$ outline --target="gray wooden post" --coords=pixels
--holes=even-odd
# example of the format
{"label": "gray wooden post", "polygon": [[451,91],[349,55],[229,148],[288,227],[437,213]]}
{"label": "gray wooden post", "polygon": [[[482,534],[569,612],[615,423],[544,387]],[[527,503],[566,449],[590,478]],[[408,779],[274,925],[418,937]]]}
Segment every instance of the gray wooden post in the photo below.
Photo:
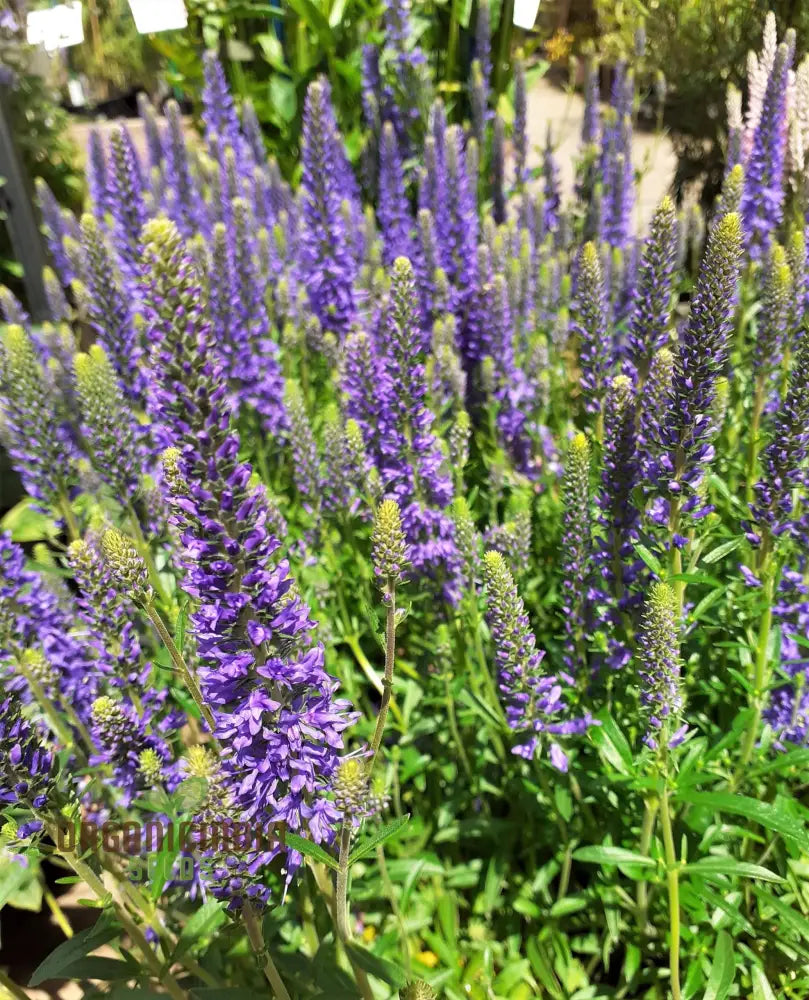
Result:
{"label": "gray wooden post", "polygon": [[46,259],[31,194],[14,141],[9,119],[4,87],[0,84],[0,175],[4,182],[0,188],[0,207],[6,216],[5,223],[9,233],[14,253],[23,270],[23,279],[27,295],[29,311],[34,321],[41,322],[48,318],[49,313],[42,275]]}

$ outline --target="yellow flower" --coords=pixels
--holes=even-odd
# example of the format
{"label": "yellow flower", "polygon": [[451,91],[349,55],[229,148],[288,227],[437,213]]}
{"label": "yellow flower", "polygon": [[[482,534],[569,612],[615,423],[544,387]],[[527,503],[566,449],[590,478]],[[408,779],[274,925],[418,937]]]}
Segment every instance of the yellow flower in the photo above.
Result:
{"label": "yellow flower", "polygon": [[574,36],[564,28],[559,28],[548,41],[545,47],[547,57],[551,63],[558,63],[567,61],[571,53]]}

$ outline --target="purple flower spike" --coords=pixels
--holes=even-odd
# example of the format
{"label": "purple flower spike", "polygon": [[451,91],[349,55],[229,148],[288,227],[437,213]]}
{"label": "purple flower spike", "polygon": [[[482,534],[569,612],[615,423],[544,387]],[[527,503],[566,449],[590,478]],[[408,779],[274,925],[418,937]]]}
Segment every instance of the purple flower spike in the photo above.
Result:
{"label": "purple flower spike", "polygon": [[302,225],[300,255],[302,276],[306,284],[311,306],[324,328],[344,336],[355,317],[354,283],[358,269],[347,230],[342,205],[348,194],[340,161],[335,159],[340,141],[335,126],[328,85],[321,79],[310,84],[306,98],[302,138],[303,176],[301,198]]}
{"label": "purple flower spike", "polygon": [[[508,725],[525,740],[512,749],[514,754],[530,760],[536,756],[545,735],[580,735],[594,722],[588,714],[583,718],[570,718],[563,696],[563,685],[555,676],[544,673],[542,668],[544,652],[536,649],[536,638],[529,625],[528,617],[512,576],[502,555],[490,550],[483,557],[483,571],[487,603],[486,617],[491,631],[499,677],[499,687],[504,699]],[[559,771],[567,771],[567,757],[555,741],[551,741],[551,762]]]}
{"label": "purple flower spike", "polygon": [[653,356],[667,344],[672,301],[673,281],[677,239],[677,221],[675,208],[671,199],[666,195],[654,214],[638,271],[629,323],[628,340],[629,364],[639,386],[647,380]]}
{"label": "purple flower spike", "polygon": [[713,453],[714,416],[712,411],[716,396],[717,381],[727,357],[729,336],[734,312],[736,287],[742,250],[741,222],[738,214],[732,213],[723,218],[710,233],[707,249],[699,271],[688,324],[682,336],[671,392],[670,407],[661,427],[662,450],[652,474],[660,489],[679,498],[685,489],[688,494],[682,510],[692,509],[698,501],[696,492]]}
{"label": "purple flower spike", "polygon": [[679,649],[679,632],[678,603],[672,588],[666,583],[653,583],[650,588],[639,635],[639,679],[641,687],[641,701],[647,717],[647,731],[643,742],[653,750],[663,750],[677,746],[685,737],[688,729],[680,724],[683,708],[683,697],[681,687],[681,663]]}
{"label": "purple flower spike", "polygon": [[795,44],[794,32],[789,31],[785,41],[779,45],[767,84],[759,120],[753,136],[752,148],[745,164],[745,181],[740,210],[743,221],[743,230],[751,258],[758,259],[769,247],[772,235],[782,219],[784,193],[783,176],[787,143],[787,94]]}
{"label": "purple flower spike", "polygon": [[[239,461],[240,438],[231,430],[232,407],[212,341],[211,329],[200,306],[199,278],[173,226],[165,220],[153,220],[144,230],[144,295],[153,350],[151,414],[170,447],[164,456],[164,474],[176,528],[182,536],[186,591],[198,603],[190,621],[200,660],[199,677],[203,698],[213,711],[216,736],[224,751],[223,768],[235,807],[247,818],[283,823],[317,841],[331,840],[339,814],[324,796],[338,765],[343,732],[353,721],[347,702],[336,699],[336,682],[325,670],[323,646],[316,641],[315,626],[291,579],[287,562],[278,558],[279,541],[268,529],[274,519],[263,486],[255,484],[251,467]],[[286,866],[289,878],[303,859],[288,854]]]}

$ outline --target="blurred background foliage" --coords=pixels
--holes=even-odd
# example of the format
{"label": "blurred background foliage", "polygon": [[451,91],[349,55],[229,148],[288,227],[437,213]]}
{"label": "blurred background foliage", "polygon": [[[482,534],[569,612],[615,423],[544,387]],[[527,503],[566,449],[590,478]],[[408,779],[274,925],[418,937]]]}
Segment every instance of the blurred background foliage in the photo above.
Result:
{"label": "blurred background foliage", "polygon": [[[632,61],[637,73],[651,86],[658,73],[665,79],[666,93],[664,122],[670,131],[678,162],[674,183],[676,193],[696,181],[703,183],[703,201],[711,202],[721,183],[726,127],[725,100],[728,84],[744,89],[744,69],[748,52],[759,48],[761,28],[768,10],[775,12],[780,37],[788,26],[797,29],[797,51],[805,51],[809,37],[809,4],[797,0],[650,0],[593,0],[596,17],[594,35],[583,47],[598,54],[607,65],[621,59]],[[636,55],[637,34],[640,29],[646,37],[642,57]]]}
{"label": "blurred background foliage", "polygon": [[[383,0],[186,0],[190,20],[186,30],[139,36],[126,0],[85,0],[85,41],[50,60],[67,107],[66,83],[72,77],[81,80],[88,103],[83,115],[135,113],[135,94],[142,89],[158,102],[171,93],[186,109],[197,113],[202,80],[202,54],[207,48],[218,51],[237,101],[251,100],[263,129],[268,153],[276,157],[285,176],[295,179],[304,93],[312,79],[323,72],[330,77],[338,119],[352,160],[361,155],[362,46],[384,43]],[[729,82],[742,88],[746,52],[757,45],[765,11],[774,9],[781,32],[789,23],[797,29],[799,49],[809,43],[809,4],[789,0],[543,0],[533,32],[512,28],[514,0],[492,0],[490,7],[494,86],[505,122],[510,122],[511,55],[518,47],[533,66],[529,83],[549,66],[560,83],[581,82],[582,58],[597,58],[603,66],[604,84],[608,86],[610,66],[629,59],[656,107],[655,87],[665,80],[664,124],[670,132],[678,162],[674,185],[676,194],[695,184],[703,185],[703,199],[710,203],[721,179],[725,136],[725,95]],[[26,68],[31,53],[18,37],[12,54],[7,39],[0,49],[0,65],[14,63],[18,83],[7,95],[23,157],[32,179],[42,175],[62,203],[75,206],[81,198],[81,182],[75,170],[75,152],[65,138],[66,117],[47,82]],[[456,121],[470,117],[465,83],[474,54],[478,0],[429,0],[412,4],[413,44],[424,53],[435,85]],[[33,6],[47,6],[50,0],[32,0]],[[15,266],[4,252],[5,268]]]}

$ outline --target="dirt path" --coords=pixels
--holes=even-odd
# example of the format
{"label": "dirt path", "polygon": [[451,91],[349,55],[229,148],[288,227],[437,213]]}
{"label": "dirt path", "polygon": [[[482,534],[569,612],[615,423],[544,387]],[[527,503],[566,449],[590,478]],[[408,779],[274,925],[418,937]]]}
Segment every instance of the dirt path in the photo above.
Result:
{"label": "dirt path", "polygon": [[[533,152],[532,165],[540,162],[549,124],[565,197],[570,195],[573,185],[573,164],[579,148],[584,106],[584,100],[577,94],[569,95],[543,78],[531,90],[528,96],[528,136]],[[633,149],[633,165],[643,175],[636,194],[636,209],[639,231],[644,230],[657,204],[668,191],[676,165],[676,159],[668,136],[637,131],[634,136]]]}

